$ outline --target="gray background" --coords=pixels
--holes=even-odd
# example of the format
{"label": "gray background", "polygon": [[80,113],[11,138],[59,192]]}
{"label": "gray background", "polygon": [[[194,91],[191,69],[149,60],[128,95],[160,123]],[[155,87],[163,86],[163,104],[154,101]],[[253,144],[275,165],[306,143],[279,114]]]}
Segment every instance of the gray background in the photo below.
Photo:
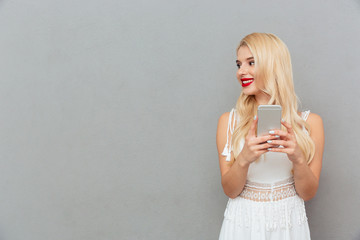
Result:
{"label": "gray background", "polygon": [[0,238],[7,240],[50,240],[85,239],[89,240],[132,239],[218,239],[227,199],[222,190],[215,139],[218,118],[234,106],[241,90],[235,76],[235,50],[241,38],[252,32],[270,32],[279,36],[288,46],[292,56],[296,91],[302,102],[302,110],[308,109],[322,116],[325,125],[326,139],[320,187],[315,198],[306,203],[306,207],[313,239],[360,239],[359,145],[359,119],[360,7],[359,0],[295,1],[282,0],[272,1],[171,1],[65,0],[11,1],[2,0],[0,4],[0,164]]}

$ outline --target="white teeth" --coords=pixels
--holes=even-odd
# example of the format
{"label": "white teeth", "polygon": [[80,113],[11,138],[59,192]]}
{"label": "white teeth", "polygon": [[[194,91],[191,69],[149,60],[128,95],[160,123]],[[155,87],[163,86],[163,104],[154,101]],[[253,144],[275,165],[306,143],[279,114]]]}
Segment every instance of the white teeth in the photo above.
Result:
{"label": "white teeth", "polygon": [[246,81],[243,81],[244,85],[245,84],[252,82],[254,80],[250,80]]}

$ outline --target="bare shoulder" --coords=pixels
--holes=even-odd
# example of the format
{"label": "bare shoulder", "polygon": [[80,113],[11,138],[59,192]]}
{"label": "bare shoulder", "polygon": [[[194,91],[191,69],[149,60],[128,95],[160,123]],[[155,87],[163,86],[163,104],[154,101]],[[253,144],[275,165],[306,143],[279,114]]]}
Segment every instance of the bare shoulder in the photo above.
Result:
{"label": "bare shoulder", "polygon": [[[224,149],[227,142],[230,142],[231,134],[230,129],[228,129],[229,120],[230,114],[230,112],[224,112],[219,118],[218,122],[216,138],[216,142],[218,153],[219,163],[221,175],[222,176],[231,168],[232,162],[230,161],[226,161],[226,155],[222,155]],[[230,155],[230,159],[233,159],[233,154],[231,151]]]}
{"label": "bare shoulder", "polygon": [[309,165],[310,169],[311,169],[318,181],[319,181],[321,172],[322,165],[322,161],[324,149],[324,144],[325,140],[324,131],[323,121],[321,117],[317,114],[315,113],[310,113],[307,119],[307,122],[310,126],[310,136],[314,142],[315,146],[315,151],[314,156],[312,160]]}
{"label": "bare shoulder", "polygon": [[318,114],[314,113],[310,113],[308,117],[307,122],[310,126],[310,137],[313,139],[316,146],[321,152],[323,151],[324,143],[325,139],[324,132],[323,120],[322,119]]}
{"label": "bare shoulder", "polygon": [[226,112],[224,113],[219,117],[218,122],[218,127],[220,123],[222,125],[227,125],[230,113],[231,112]]}
{"label": "bare shoulder", "polygon": [[317,130],[315,129],[323,128],[323,121],[320,115],[319,115],[315,113],[310,113],[308,117],[307,122],[310,125],[311,129],[312,129]]}
{"label": "bare shoulder", "polygon": [[[232,111],[223,113],[219,118],[217,127],[216,142],[219,154],[220,159],[221,158],[223,150],[226,144],[226,143],[230,143],[233,132],[237,125],[238,116],[234,116],[237,114],[234,108]],[[232,117],[231,118],[231,119],[228,118]]]}
{"label": "bare shoulder", "polygon": [[220,148],[224,148],[226,141],[228,123],[230,112],[225,112],[219,117],[218,122],[217,128],[216,141],[219,153],[223,150]]}

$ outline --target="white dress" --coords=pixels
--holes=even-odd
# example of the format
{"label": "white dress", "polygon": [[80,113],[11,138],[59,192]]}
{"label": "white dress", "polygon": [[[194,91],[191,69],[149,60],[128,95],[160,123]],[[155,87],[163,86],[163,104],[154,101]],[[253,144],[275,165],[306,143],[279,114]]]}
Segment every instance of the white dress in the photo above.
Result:
{"label": "white dress", "polygon": [[[283,240],[287,239],[292,240],[306,240],[310,239],[310,233],[303,199],[298,196],[295,190],[293,176],[291,172],[292,168],[292,163],[285,153],[268,152],[262,155],[258,162],[251,163],[248,170],[247,180],[243,190],[239,196],[233,199],[229,198],[224,214],[224,217],[218,240]],[[234,108],[230,112],[228,128],[228,132],[233,133],[235,120],[240,121],[237,112]],[[227,156],[227,161],[230,161],[230,156],[231,136],[230,137],[230,144],[226,144],[222,155]],[[306,121],[310,111],[302,112],[302,118]],[[240,149],[244,144],[244,138],[240,143]],[[303,130],[308,133],[305,128]]]}

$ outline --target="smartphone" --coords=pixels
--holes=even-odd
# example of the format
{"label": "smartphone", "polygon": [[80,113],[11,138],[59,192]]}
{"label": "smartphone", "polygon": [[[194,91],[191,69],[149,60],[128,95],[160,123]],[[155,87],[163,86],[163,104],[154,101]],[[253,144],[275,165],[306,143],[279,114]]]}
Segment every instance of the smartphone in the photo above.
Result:
{"label": "smartphone", "polygon": [[[270,130],[277,129],[281,129],[282,108],[280,105],[259,105],[258,108],[257,114],[258,118],[257,129],[257,136],[259,136],[268,135]],[[273,146],[276,147],[280,147],[278,146]]]}

